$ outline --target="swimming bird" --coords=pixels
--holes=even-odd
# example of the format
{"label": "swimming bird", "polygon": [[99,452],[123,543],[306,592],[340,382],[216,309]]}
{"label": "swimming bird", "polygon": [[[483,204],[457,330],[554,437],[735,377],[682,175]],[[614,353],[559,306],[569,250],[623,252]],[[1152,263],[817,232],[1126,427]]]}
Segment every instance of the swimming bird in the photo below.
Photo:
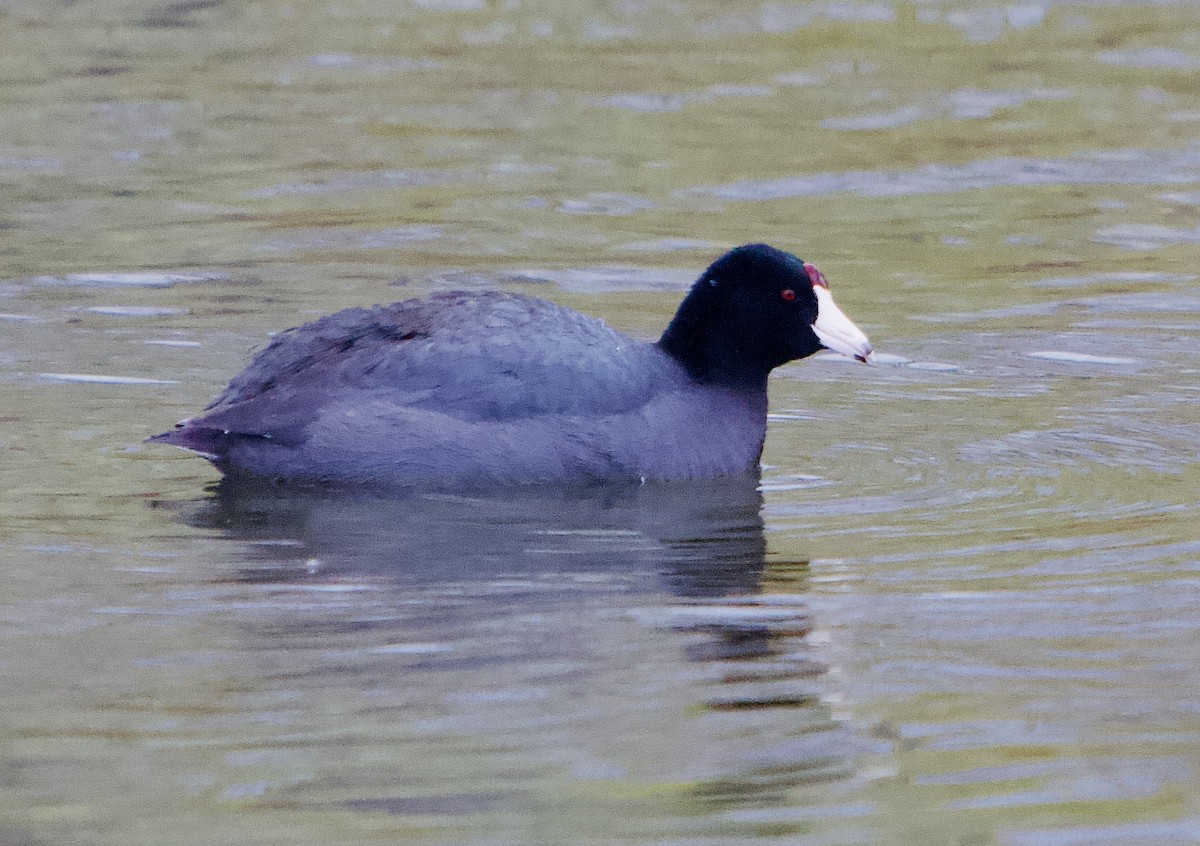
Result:
{"label": "swimming bird", "polygon": [[836,307],[823,273],[791,254],[762,243],[735,247],[712,263],[692,286],[658,342],[633,339],[580,312],[538,298],[505,292],[451,292],[369,308],[350,308],[279,334],[200,415],[150,439],[198,452],[224,473],[308,482],[364,484],[406,488],[597,479],[687,479],[756,472],[766,433],[768,375],[773,368],[826,348],[869,363],[873,349],[866,335]]}

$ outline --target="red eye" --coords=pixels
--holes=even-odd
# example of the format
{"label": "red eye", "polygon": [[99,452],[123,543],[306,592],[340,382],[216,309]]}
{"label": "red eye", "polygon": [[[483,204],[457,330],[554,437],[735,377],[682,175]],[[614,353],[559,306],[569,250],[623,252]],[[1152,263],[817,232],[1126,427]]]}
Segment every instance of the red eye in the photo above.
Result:
{"label": "red eye", "polygon": [[791,289],[786,289],[781,291],[781,295],[782,299],[788,302],[794,301],[796,297],[795,291]]}

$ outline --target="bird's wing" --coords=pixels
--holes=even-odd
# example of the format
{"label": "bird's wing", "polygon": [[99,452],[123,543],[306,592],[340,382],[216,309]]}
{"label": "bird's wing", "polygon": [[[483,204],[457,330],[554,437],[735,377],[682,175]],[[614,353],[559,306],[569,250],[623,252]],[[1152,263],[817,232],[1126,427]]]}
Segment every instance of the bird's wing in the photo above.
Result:
{"label": "bird's wing", "polygon": [[642,405],[677,374],[663,352],[648,344],[630,339],[593,318],[548,302],[516,294],[446,294],[367,309],[349,309],[278,335],[200,416],[189,424],[235,433],[285,438],[307,426],[327,404],[352,405],[359,397],[365,405],[382,398],[392,407],[413,407],[468,421],[500,421],[557,414],[566,416],[617,413]]}

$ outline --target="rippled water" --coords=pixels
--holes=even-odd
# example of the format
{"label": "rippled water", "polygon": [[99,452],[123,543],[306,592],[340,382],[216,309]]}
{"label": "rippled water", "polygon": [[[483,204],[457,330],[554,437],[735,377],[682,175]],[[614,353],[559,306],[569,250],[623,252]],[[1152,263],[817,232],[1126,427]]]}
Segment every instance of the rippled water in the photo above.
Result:
{"label": "rippled water", "polygon": [[[484,2],[477,0],[299,3],[0,4],[0,657],[0,842],[7,844],[926,844],[1192,844],[1200,842],[1200,519],[1200,88],[1200,18],[1191,2]],[[822,266],[844,307],[881,347],[875,369],[824,355],[777,372],[762,485],[729,482],[390,499],[219,486],[205,463],[141,441],[203,405],[269,335],[320,313],[444,289],[499,287],[542,294],[653,338],[696,273],[728,245],[766,239]]]}

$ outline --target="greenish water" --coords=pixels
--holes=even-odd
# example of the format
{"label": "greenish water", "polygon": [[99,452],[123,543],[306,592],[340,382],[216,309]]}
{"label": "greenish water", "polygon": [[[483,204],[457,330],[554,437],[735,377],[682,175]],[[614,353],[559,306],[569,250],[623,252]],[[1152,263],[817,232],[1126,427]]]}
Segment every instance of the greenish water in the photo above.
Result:
{"label": "greenish water", "polygon": [[[483,2],[293,2],[0,4],[0,687],[0,842],[16,844],[832,844],[1194,844],[1200,842],[1200,527],[1200,87],[1200,13],[1192,2]],[[842,305],[886,354],[875,369],[820,357],[777,372],[762,488],[714,484],[395,501],[220,490],[204,462],[141,441],[204,405],[269,334],[325,312],[449,288],[500,287],[543,294],[646,338],[661,330],[688,282],[723,248],[754,239],[791,249],[824,269]]]}

